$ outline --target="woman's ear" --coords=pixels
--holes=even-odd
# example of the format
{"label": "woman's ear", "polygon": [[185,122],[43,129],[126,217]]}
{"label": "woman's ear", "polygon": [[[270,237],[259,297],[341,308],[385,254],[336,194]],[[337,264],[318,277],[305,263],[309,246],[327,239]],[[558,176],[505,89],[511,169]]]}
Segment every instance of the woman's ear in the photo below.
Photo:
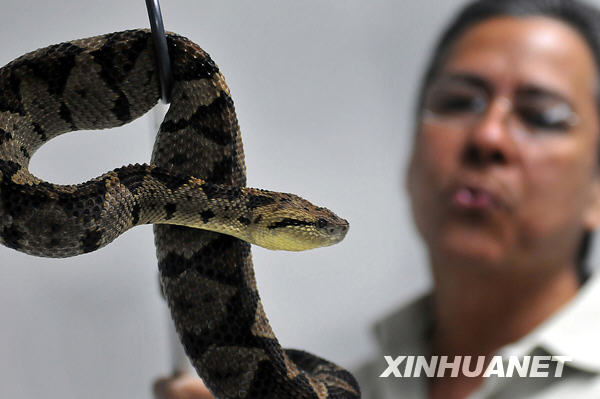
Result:
{"label": "woman's ear", "polygon": [[600,173],[594,177],[591,188],[591,198],[587,208],[584,213],[583,218],[584,227],[591,232],[600,226]]}

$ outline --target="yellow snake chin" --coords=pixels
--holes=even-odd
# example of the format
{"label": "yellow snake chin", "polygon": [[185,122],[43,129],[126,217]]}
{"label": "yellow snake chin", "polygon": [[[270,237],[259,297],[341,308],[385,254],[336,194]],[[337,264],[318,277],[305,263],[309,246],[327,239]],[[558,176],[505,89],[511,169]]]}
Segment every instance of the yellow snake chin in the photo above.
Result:
{"label": "yellow snake chin", "polygon": [[335,225],[328,224],[327,229],[319,228],[312,224],[296,226],[289,226],[269,229],[263,226],[254,226],[250,233],[251,238],[249,241],[264,248],[272,250],[301,251],[333,245],[338,243],[343,240],[348,230],[348,223],[342,219],[343,222]]}

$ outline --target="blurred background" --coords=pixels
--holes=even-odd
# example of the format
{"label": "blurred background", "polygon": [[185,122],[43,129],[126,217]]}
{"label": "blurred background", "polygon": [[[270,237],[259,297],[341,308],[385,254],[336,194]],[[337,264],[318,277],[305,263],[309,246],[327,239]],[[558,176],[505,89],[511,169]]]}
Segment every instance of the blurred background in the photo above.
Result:
{"label": "blurred background", "polygon": [[[313,0],[298,2],[255,0],[251,2],[163,0],[161,5],[166,29],[184,35],[202,46],[219,65],[231,89],[244,139],[249,186],[296,193],[319,205],[326,206],[350,221],[350,232],[341,244],[303,253],[272,252],[256,247],[252,248],[260,294],[272,325],[283,346],[306,349],[351,369],[374,354],[375,347],[370,335],[372,323],[428,289],[429,279],[424,252],[413,226],[404,187],[404,172],[411,144],[414,98],[426,60],[442,27],[465,1]],[[170,371],[168,332],[169,315],[159,294],[155,253],[150,225],[131,230],[98,252],[67,259],[34,258],[0,246],[0,398],[63,398],[150,397],[151,380]],[[149,26],[144,1],[2,0],[0,19],[0,65],[37,48],[64,41],[121,30]],[[48,143],[33,158],[31,169],[39,177],[56,183],[78,183],[125,164],[149,161],[153,138],[151,113],[129,125],[109,131],[68,133]]]}

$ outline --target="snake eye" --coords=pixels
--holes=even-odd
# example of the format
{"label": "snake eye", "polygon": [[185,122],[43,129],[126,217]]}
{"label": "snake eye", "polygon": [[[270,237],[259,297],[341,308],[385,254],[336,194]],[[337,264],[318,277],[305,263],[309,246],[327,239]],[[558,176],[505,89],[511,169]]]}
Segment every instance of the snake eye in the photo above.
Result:
{"label": "snake eye", "polygon": [[321,218],[316,222],[317,229],[318,228],[325,228],[328,224],[328,223],[325,219]]}

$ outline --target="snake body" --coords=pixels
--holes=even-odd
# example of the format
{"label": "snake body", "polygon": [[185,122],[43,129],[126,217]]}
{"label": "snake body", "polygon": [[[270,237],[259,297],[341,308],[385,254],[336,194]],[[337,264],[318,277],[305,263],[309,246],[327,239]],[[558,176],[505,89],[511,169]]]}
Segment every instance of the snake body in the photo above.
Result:
{"label": "snake body", "polygon": [[131,30],[53,45],[22,56],[0,69],[0,244],[35,256],[66,257],[97,250],[136,225],[153,223],[161,284],[178,332],[189,359],[216,398],[279,398],[351,399],[360,397],[359,388],[351,373],[323,359],[303,351],[282,349],[269,324],[258,295],[251,258],[250,242],[272,249],[300,250],[337,243],[343,238],[349,225],[330,211],[291,194],[247,188],[241,136],[229,90],[215,63],[199,46],[176,34],[168,34],[167,41],[173,69],[172,103],[157,136],[150,165],[128,165],[79,185],[58,185],[43,181],[28,172],[29,159],[42,144],[61,134],[73,130],[110,128],[130,122],[154,107],[160,95],[151,36],[147,30]]}

